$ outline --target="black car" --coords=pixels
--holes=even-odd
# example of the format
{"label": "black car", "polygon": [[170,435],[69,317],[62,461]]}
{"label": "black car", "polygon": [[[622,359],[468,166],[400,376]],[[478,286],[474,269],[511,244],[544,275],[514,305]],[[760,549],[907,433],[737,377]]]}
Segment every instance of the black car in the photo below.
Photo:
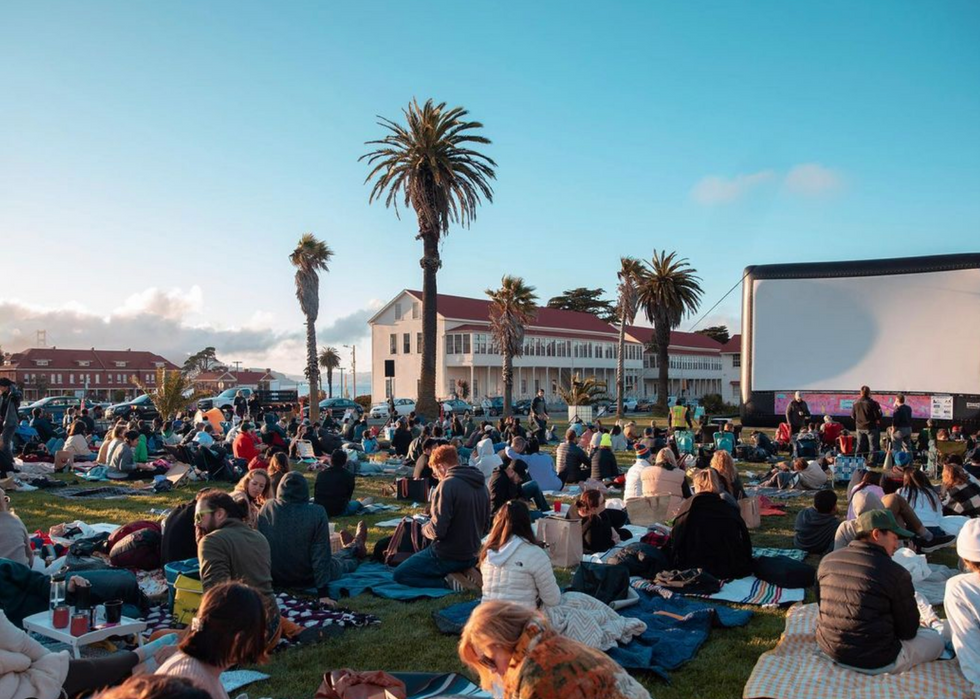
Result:
{"label": "black car", "polygon": [[130,401],[109,406],[105,411],[106,419],[112,419],[121,418],[129,420],[134,419],[151,420],[159,417],[159,413],[156,407],[148,395],[144,394]]}
{"label": "black car", "polygon": [[532,402],[532,399],[523,399],[518,401],[514,404],[513,411],[515,414],[526,415],[530,415]]}
{"label": "black car", "polygon": [[[328,411],[334,419],[342,419],[348,409],[353,409],[359,418],[364,412],[364,408],[360,405],[352,400],[341,398],[329,398],[319,402],[319,407],[321,415]],[[309,411],[308,407],[304,409],[304,415],[308,417]]]}

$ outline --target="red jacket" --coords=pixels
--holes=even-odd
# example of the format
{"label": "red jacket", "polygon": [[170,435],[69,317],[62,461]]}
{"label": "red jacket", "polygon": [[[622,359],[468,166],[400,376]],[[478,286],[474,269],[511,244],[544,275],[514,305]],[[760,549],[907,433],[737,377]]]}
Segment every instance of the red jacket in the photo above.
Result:
{"label": "red jacket", "polygon": [[240,432],[236,437],[233,443],[233,453],[236,458],[244,459],[249,462],[254,458],[260,455],[252,438],[248,433]]}

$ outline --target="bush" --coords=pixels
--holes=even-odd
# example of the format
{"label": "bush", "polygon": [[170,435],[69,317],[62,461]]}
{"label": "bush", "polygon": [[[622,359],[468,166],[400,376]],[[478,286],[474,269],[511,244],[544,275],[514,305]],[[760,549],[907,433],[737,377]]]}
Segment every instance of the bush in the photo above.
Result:
{"label": "bush", "polygon": [[711,414],[725,412],[725,404],[721,395],[712,393],[702,397],[701,404],[704,408],[706,413]]}
{"label": "bush", "polygon": [[371,394],[367,394],[354,397],[354,401],[366,410],[370,409],[372,405],[372,398]]}

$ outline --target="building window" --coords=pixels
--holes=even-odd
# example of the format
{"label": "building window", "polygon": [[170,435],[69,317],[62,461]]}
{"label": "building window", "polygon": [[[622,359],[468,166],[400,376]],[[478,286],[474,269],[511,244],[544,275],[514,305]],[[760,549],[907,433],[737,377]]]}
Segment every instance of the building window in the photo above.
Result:
{"label": "building window", "polygon": [[463,354],[471,354],[471,337],[468,333],[463,335]]}
{"label": "building window", "polygon": [[527,380],[522,378],[520,382],[520,393],[524,395],[527,391]]}
{"label": "building window", "polygon": [[411,350],[411,340],[410,342],[411,334],[409,333],[403,333],[403,354],[410,354]]}
{"label": "building window", "polygon": [[740,354],[733,354],[732,356],[733,364],[733,368],[740,368],[741,365],[740,360]]}
{"label": "building window", "polygon": [[145,375],[145,380],[148,384],[153,382],[153,375],[149,373]]}
{"label": "building window", "polygon": [[412,318],[416,320],[420,318],[421,312],[421,304],[418,302],[414,302],[412,306]]}
{"label": "building window", "polygon": [[418,332],[416,335],[416,352],[421,354],[422,350],[422,333]]}
{"label": "building window", "polygon": [[397,334],[390,334],[389,339],[389,350],[390,354],[395,355],[397,354]]}
{"label": "building window", "polygon": [[393,391],[393,378],[386,378],[385,383],[385,397],[388,398],[392,397]]}
{"label": "building window", "polygon": [[395,321],[403,319],[402,305],[399,303],[395,303]]}
{"label": "building window", "polygon": [[69,375],[69,383],[73,385],[75,384],[75,373],[74,375],[73,373]]}
{"label": "building window", "polygon": [[101,374],[96,374],[95,377],[95,384],[100,384]]}

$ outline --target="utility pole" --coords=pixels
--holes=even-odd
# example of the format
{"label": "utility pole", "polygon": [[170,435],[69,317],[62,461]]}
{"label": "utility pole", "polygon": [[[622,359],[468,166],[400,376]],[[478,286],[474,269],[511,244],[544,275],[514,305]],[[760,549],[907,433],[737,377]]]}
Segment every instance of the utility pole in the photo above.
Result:
{"label": "utility pole", "polygon": [[356,345],[342,345],[346,348],[351,349],[352,353],[352,380],[353,398],[356,398],[357,394],[356,389]]}
{"label": "utility pole", "polygon": [[346,397],[346,388],[344,371],[344,367],[339,367],[341,374],[341,397]]}

